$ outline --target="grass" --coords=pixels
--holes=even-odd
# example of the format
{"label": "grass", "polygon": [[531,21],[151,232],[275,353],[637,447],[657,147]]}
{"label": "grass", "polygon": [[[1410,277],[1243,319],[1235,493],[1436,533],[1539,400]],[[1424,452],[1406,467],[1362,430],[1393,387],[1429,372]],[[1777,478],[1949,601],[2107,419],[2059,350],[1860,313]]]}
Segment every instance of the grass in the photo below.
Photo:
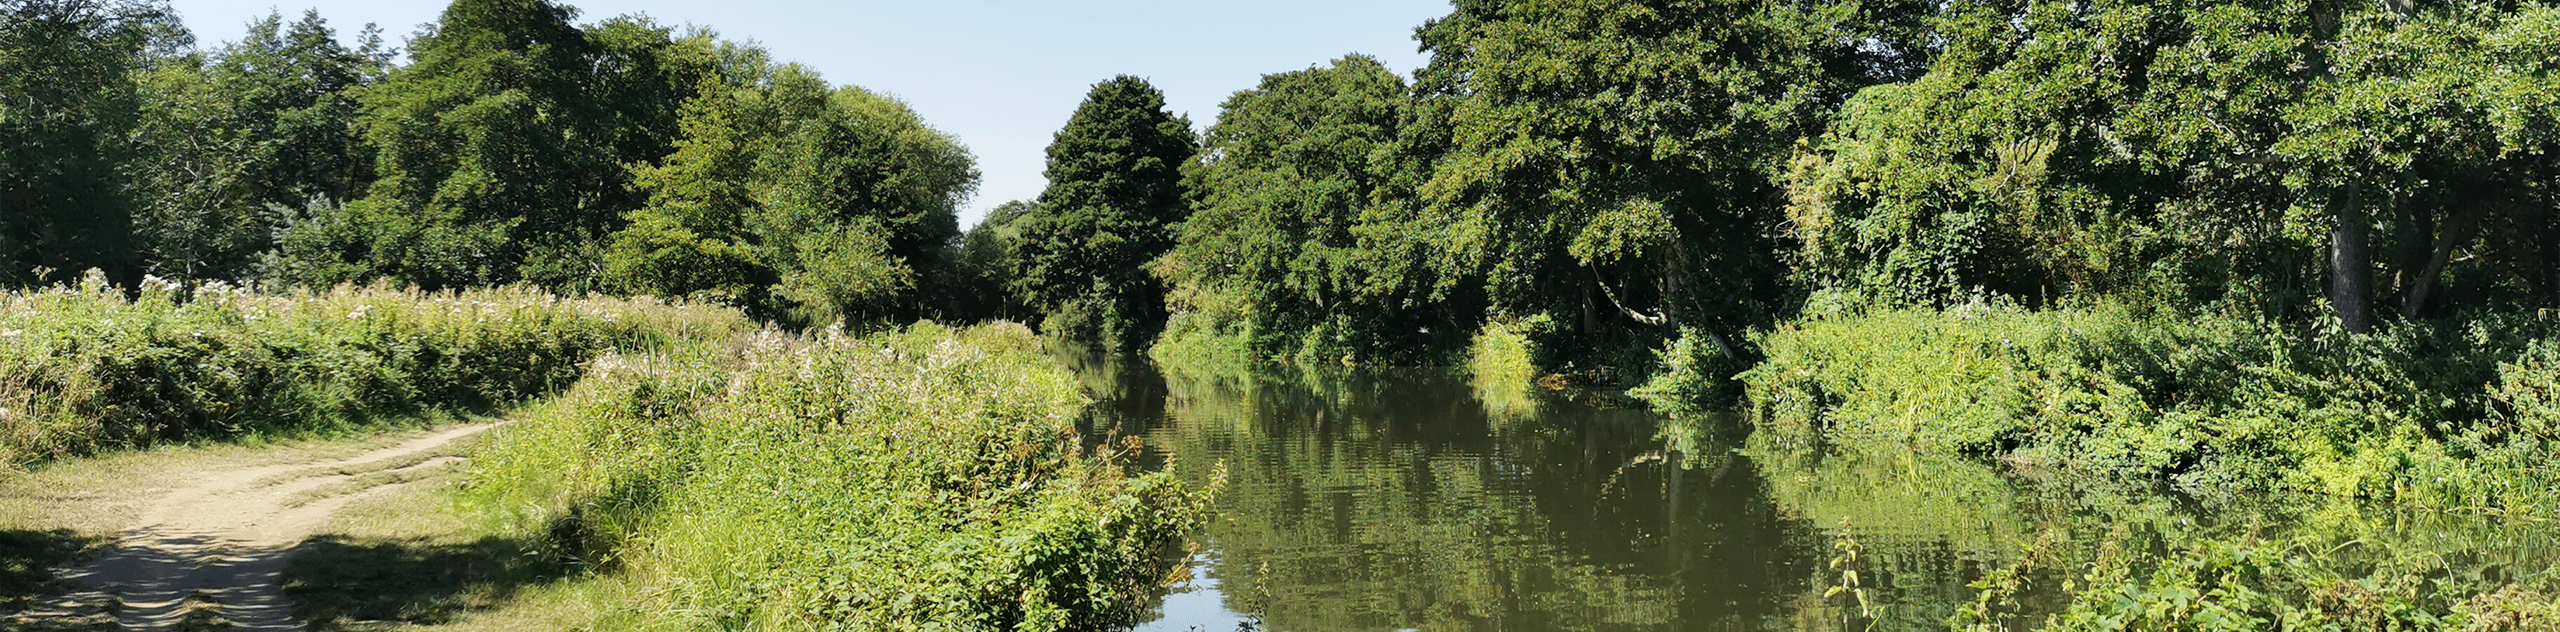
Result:
{"label": "grass", "polygon": [[577,387],[504,431],[475,465],[469,491],[475,505],[507,512],[508,534],[541,547],[535,553],[586,572],[627,578],[646,599],[645,609],[603,606],[598,629],[1098,629],[1128,623],[1179,564],[1181,536],[1203,519],[1208,491],[1188,489],[1169,475],[1126,476],[1118,448],[1087,455],[1078,445],[1074,423],[1088,404],[1074,378],[1041,351],[1039,340],[1015,324],[956,330],[923,323],[907,331],[859,337],[830,332],[808,339],[762,334],[729,348],[615,357],[599,363]]}
{"label": "grass", "polygon": [[427,415],[483,412],[548,393],[571,383],[594,355],[607,350],[647,348],[751,328],[735,310],[667,305],[647,300],[567,299],[521,288],[431,293],[378,287],[269,295],[215,284],[189,288],[152,279],[130,293],[92,275],[80,285],[0,293],[0,468],[172,442],[338,434]]}
{"label": "grass", "polygon": [[2275,489],[2503,513],[2554,511],[2551,441],[2538,434],[2532,400],[2551,379],[2544,335],[2550,324],[2530,319],[2482,319],[2460,327],[2407,323],[2383,333],[2363,335],[2293,329],[2253,320],[2104,308],[2043,311],[1978,305],[1948,310],[1889,311],[1789,324],[1765,335],[1758,343],[1767,360],[1742,374],[1746,419],[1766,441],[1797,450],[1907,449],[1972,456],[2031,470],[2052,470],[2131,485],[2171,485],[2201,494],[2246,494]]}
{"label": "grass", "polygon": [[[2157,510],[2112,510],[2121,533],[2093,539],[2103,547],[2025,555],[1977,583],[1982,602],[1960,609],[1948,623],[1956,629],[2137,630],[2560,630],[2560,583],[2545,560],[2503,560],[2500,552],[2537,558],[2549,548],[2499,536],[2472,542],[2421,526],[2436,516],[2512,522],[2524,534],[2560,515],[2560,432],[2553,431],[2560,349],[2546,319],[2491,315],[2459,323],[2402,322],[2370,335],[2206,314],[2149,311],[2109,305],[2043,311],[1979,303],[1944,310],[1882,310],[1790,323],[1760,335],[1755,346],[1766,358],[1725,385],[1694,344],[1665,351],[1669,371],[1638,393],[1679,418],[1716,408],[1716,393],[1736,385],[1754,459],[1767,463],[1883,464],[1924,473],[1925,485],[1855,485],[1816,478],[1774,478],[1777,496],[1819,515],[1903,516],[1877,526],[1935,532],[1959,547],[1982,537],[2021,543],[2032,533],[1997,526],[2078,522],[2074,509],[2027,519],[1964,498],[1969,488],[2027,485],[2101,505],[2167,488],[2236,516],[2244,505],[2295,517],[2280,536],[2237,525],[2204,530]],[[2359,517],[2367,504],[2393,519],[2384,526]]]}

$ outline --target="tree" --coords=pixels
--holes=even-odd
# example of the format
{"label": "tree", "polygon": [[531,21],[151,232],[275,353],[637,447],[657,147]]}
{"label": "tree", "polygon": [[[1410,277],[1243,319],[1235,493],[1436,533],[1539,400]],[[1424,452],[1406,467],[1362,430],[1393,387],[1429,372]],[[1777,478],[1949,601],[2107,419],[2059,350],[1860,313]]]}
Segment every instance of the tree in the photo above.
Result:
{"label": "tree", "polygon": [[193,55],[162,61],[139,75],[143,90],[141,121],[134,133],[135,156],[125,167],[139,193],[138,227],[150,268],[158,274],[180,278],[242,279],[250,274],[258,253],[273,247],[273,207],[297,208],[316,198],[351,200],[371,181],[370,154],[356,130],[356,90],[382,76],[390,57],[370,27],[358,48],[346,48],[314,10],[289,26],[275,13],[251,25],[246,37],[211,52],[209,60]]}
{"label": "tree", "polygon": [[2383,5],[2303,5],[2269,1],[2187,6],[2134,2],[1956,3],[1933,23],[1947,43],[1924,78],[1861,91],[1845,108],[1830,134],[1795,161],[1788,212],[1800,278],[1848,302],[1943,304],[1982,294],[2011,296],[2036,304],[2074,295],[2127,297],[2147,304],[2226,307],[2288,317],[2333,319],[2350,332],[2371,328],[2377,300],[2405,319],[2449,308],[2441,288],[2455,280],[2470,302],[2550,300],[2549,274],[2510,262],[2544,261],[2543,247],[2526,245],[2548,222],[2549,118],[2556,91],[2541,69],[2552,52],[2534,30],[2548,27],[2552,12],[2468,2],[2405,10]]}
{"label": "tree", "polygon": [[1044,313],[1043,331],[1123,350],[1144,348],[1163,324],[1163,287],[1147,273],[1145,265],[1172,247],[1174,227],[1188,215],[1191,207],[1181,180],[1181,167],[1197,150],[1188,120],[1166,113],[1161,93],[1143,79],[1124,75],[1096,85],[1047,150],[1047,186],[1034,211],[1022,219],[1025,238],[1016,248],[1012,291]]}
{"label": "tree", "polygon": [[[364,197],[342,209],[355,219],[322,224],[361,228],[352,235],[288,234],[283,240],[288,278],[322,283],[384,276],[432,288],[531,281],[562,290],[590,289],[600,273],[601,239],[620,227],[625,213],[641,204],[624,164],[660,158],[674,141],[677,108],[713,69],[711,59],[672,37],[670,30],[635,18],[617,18],[583,31],[570,23],[575,10],[542,0],[459,0],[447,8],[438,24],[412,40],[411,62],[363,93],[365,138],[376,149],[377,178]],[[309,276],[321,270],[350,270],[357,279]]]}
{"label": "tree", "polygon": [[1024,238],[1021,220],[1034,212],[1031,202],[1017,200],[1004,203],[991,210],[965,233],[955,256],[956,265],[949,268],[956,277],[933,285],[946,291],[947,317],[966,320],[1010,320],[1027,318],[1036,311],[1006,289],[1014,264],[1014,249]]}
{"label": "tree", "polygon": [[1363,216],[1382,177],[1372,166],[1373,156],[1395,142],[1407,99],[1404,81],[1371,57],[1353,55],[1323,67],[1265,76],[1257,88],[1236,93],[1225,102],[1218,123],[1205,134],[1203,156],[1186,175],[1199,200],[1197,210],[1179,228],[1175,246],[1152,265],[1169,287],[1175,322],[1167,334],[1243,336],[1261,356],[1313,354],[1328,362],[1342,355],[1412,357],[1423,345],[1416,337],[1436,314],[1399,303],[1398,285],[1376,286],[1375,257],[1362,243]]}
{"label": "tree", "polygon": [[1770,233],[1779,216],[1778,166],[1796,139],[1818,131],[1832,107],[1857,88],[1908,74],[1923,48],[1897,38],[1927,3],[1542,0],[1527,2],[1466,1],[1416,34],[1433,59],[1417,76],[1417,112],[1444,129],[1407,132],[1427,163],[1410,186],[1412,209],[1404,229],[1422,232],[1442,288],[1479,283],[1493,317],[1549,315],[1559,327],[1544,347],[1584,349],[1586,356],[1650,348],[1680,325],[1696,325],[1725,338],[1771,318],[1786,289]]}
{"label": "tree", "polygon": [[641,188],[652,195],[647,205],[630,213],[630,227],[614,235],[605,260],[609,276],[624,290],[734,302],[770,316],[790,315],[804,324],[933,316],[942,303],[917,293],[917,279],[946,277],[959,237],[956,208],[973,192],[978,177],[972,157],[952,137],[933,130],[902,102],[857,88],[834,88],[805,67],[771,65],[762,50],[725,44],[720,54],[730,75],[685,106],[677,149],[660,163],[638,169]]}
{"label": "tree", "polygon": [[39,280],[38,268],[72,272],[95,267],[123,280],[140,273],[132,242],[133,201],[119,169],[132,149],[123,141],[137,120],[138,92],[132,74],[152,49],[182,46],[184,34],[164,2],[139,0],[9,0],[0,3],[0,283],[21,284]]}

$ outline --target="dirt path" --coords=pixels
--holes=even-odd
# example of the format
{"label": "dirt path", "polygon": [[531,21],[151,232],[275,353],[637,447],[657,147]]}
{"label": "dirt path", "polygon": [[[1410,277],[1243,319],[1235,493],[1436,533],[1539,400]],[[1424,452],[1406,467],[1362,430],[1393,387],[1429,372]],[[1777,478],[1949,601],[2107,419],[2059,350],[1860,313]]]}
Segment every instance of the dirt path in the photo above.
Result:
{"label": "dirt path", "polygon": [[281,576],[297,547],[339,509],[354,501],[395,490],[424,474],[463,461],[439,452],[456,442],[500,425],[489,423],[457,427],[390,447],[330,462],[236,468],[188,474],[185,485],[154,500],[109,550],[63,575],[84,589],[47,600],[10,622],[12,628],[38,630],[124,629],[129,630],[301,630],[282,591]]}

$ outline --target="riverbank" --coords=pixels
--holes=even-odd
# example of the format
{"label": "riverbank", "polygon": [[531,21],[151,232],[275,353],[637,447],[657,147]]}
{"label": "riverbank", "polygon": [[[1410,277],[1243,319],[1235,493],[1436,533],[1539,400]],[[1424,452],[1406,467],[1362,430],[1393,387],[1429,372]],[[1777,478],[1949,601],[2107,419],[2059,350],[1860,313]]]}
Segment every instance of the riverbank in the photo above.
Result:
{"label": "riverbank", "polygon": [[[153,282],[131,294],[94,278],[80,286],[0,295],[0,421],[7,421],[0,480],[16,490],[0,532],[0,606],[65,630],[141,617],[155,623],[362,630],[381,622],[448,623],[470,612],[575,609],[592,629],[907,627],[961,623],[1014,630],[1094,629],[1127,622],[1179,566],[1181,545],[1215,494],[1160,475],[1131,475],[1122,466],[1143,444],[1082,445],[1074,424],[1089,400],[1028,329],[1006,323],[957,330],[927,323],[877,334],[755,332],[735,310],[673,306],[645,300],[565,299],[523,290],[428,293],[377,288],[277,294]],[[510,426],[471,451],[467,474],[445,474],[464,457],[423,448],[357,458],[343,454],[386,431],[425,426],[516,403]],[[381,524],[315,532],[340,505],[365,505]],[[613,596],[524,601],[515,591],[552,586],[614,591]],[[147,470],[132,490],[100,478]],[[296,444],[344,459],[311,463]],[[393,493],[422,480],[434,495]],[[380,496],[429,506],[370,506]],[[232,455],[192,466],[195,453]]]}
{"label": "riverbank", "polygon": [[[1740,421],[1755,459],[1770,463],[1959,461],[2068,499],[2167,495],[2209,507],[2276,507],[2285,515],[2336,513],[2292,508],[2371,503],[2387,513],[2497,517],[2536,524],[2560,513],[2560,445],[2553,434],[2554,324],[2545,318],[2489,315],[2456,322],[2402,322],[2367,335],[2260,320],[2109,305],[2043,311],[1979,303],[1942,310],[1881,310],[1787,323],[1756,337],[1762,360],[1725,383],[1705,350],[1674,344],[1664,374],[1640,391],[1684,429]],[[2197,531],[2136,517],[2118,521],[2134,530],[2105,539],[2122,544],[2012,558],[1958,625],[2043,623],[2045,630],[2266,629],[2270,626],[2339,625],[2351,629],[2550,629],[2560,609],[2549,559],[2518,566],[2480,563],[2319,529]],[[2038,617],[2013,620],[1998,605],[2030,591],[2001,582],[2062,581]],[[1734,418],[1699,415],[1727,400],[1741,413]],[[1812,496],[1839,495],[1798,484]]]}

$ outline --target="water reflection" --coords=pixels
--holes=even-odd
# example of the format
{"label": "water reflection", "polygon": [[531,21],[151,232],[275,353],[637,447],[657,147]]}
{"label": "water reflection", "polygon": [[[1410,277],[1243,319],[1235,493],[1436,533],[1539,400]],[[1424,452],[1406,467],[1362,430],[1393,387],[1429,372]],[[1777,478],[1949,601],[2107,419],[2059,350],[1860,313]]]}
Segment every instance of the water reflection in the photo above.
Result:
{"label": "water reflection", "polygon": [[[1075,363],[1100,404],[1088,435],[1141,435],[1152,450],[1143,467],[1168,468],[1204,484],[1222,462],[1229,476],[1219,518],[1203,532],[1192,584],[1169,593],[1145,630],[1857,630],[1939,629],[1975,592],[1966,585],[2017,557],[2046,533],[2059,534],[2061,568],[2085,560],[2105,541],[2151,543],[2279,528],[2389,546],[2347,547],[2335,553],[2373,565],[2426,563],[2447,573],[2549,572],[2556,543],[2546,530],[2509,527],[2475,517],[2379,512],[2357,507],[2208,505],[2164,494],[2092,494],[2015,481],[1975,462],[1899,455],[1786,458],[1743,449],[1728,436],[1665,438],[1649,414],[1545,397],[1525,411],[1517,401],[1485,405],[1466,381],[1438,371],[1279,371],[1223,375],[1159,374],[1140,362],[1084,358]],[[1856,534],[1872,610],[1824,592],[1839,580],[1828,564],[1843,525]],[[2031,623],[2060,607],[2058,572],[2035,574],[2019,621]]]}

